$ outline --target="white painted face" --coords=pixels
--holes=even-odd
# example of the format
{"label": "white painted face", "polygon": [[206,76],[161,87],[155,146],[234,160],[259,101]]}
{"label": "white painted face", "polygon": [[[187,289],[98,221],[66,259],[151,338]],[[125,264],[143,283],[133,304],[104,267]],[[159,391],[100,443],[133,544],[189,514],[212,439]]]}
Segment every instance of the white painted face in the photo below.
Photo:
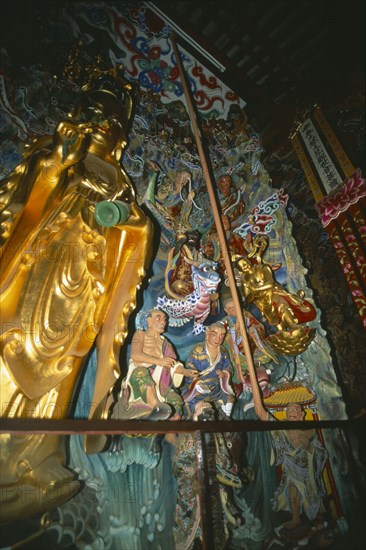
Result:
{"label": "white painted face", "polygon": [[298,404],[296,403],[292,403],[287,406],[286,411],[286,419],[290,421],[298,421],[303,420],[304,414],[302,407]]}
{"label": "white painted face", "polygon": [[147,323],[149,328],[161,334],[165,331],[167,321],[167,317],[165,313],[157,310],[153,310],[150,314],[152,315],[147,318]]}
{"label": "white painted face", "polygon": [[236,309],[233,301],[231,301],[227,303],[224,309],[225,311],[229,316],[236,317]]}
{"label": "white painted face", "polygon": [[219,347],[223,342],[225,338],[226,330],[223,328],[218,327],[214,327],[212,328],[208,328],[206,332],[206,341],[208,345],[215,347]]}

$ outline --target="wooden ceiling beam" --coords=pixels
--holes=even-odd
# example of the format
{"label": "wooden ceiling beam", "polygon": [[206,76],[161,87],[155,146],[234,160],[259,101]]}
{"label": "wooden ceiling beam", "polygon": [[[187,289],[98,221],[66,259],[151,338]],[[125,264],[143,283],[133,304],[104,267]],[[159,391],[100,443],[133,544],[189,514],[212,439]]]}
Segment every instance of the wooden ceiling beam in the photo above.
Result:
{"label": "wooden ceiling beam", "polygon": [[[194,25],[190,21],[189,17],[178,17],[174,2],[159,2],[158,6],[165,14],[171,20],[206,51],[216,59],[226,69],[222,72],[195,49],[193,45],[181,36],[177,37],[178,42],[200,62],[210,70],[216,77],[222,81],[232,90],[247,103],[246,110],[250,119],[260,133],[266,128],[266,147],[277,147],[279,140],[286,139],[293,121],[283,116],[283,107],[277,105],[274,99],[287,92],[287,82],[284,86],[280,79],[288,76],[290,83],[293,78],[292,74],[281,71],[282,65],[276,56],[271,63],[265,61],[265,66],[270,65],[271,69],[270,77],[264,85],[259,85],[255,82],[266,75],[262,73],[253,80],[248,77],[245,71],[238,68],[236,63],[216,47],[212,40],[203,36],[202,29],[196,30]],[[271,59],[272,51],[261,46],[264,59],[267,55]],[[246,30],[242,33],[250,35],[254,34]],[[219,28],[226,24],[223,19]],[[259,58],[261,67],[264,61]],[[252,53],[250,51],[250,63]],[[275,122],[275,128],[271,125]],[[273,128],[272,132],[267,130]],[[291,106],[290,111],[294,111]]]}
{"label": "wooden ceiling beam", "polygon": [[[305,83],[300,75],[289,61],[285,55],[278,47],[275,41],[270,40],[248,13],[246,13],[241,19],[241,25],[244,32],[252,37],[253,41],[259,46],[264,53],[270,55],[276,62],[281,69],[283,71],[292,76],[292,80],[296,80],[300,84],[304,85]],[[229,17],[229,13],[227,11],[226,14],[225,19]]]}
{"label": "wooden ceiling beam", "polygon": [[171,9],[175,4],[168,2],[159,2],[158,6],[166,15],[170,19],[205,50],[209,53],[221,64],[226,68],[222,73],[202,55],[188,42],[182,36],[178,36],[179,43],[201,62],[210,69],[212,73],[220,79],[244,100],[249,103],[249,99],[255,98],[261,105],[264,110],[263,115],[266,111],[269,115],[276,109],[275,103],[263,93],[260,87],[242,72],[231,59],[222,53],[218,48],[214,46],[212,38],[207,39],[195,30],[190,22],[186,17],[182,18],[178,18],[176,9]]}
{"label": "wooden ceiling beam", "polygon": [[[286,71],[284,66],[277,61],[271,54],[271,52],[264,49],[251,37],[251,41],[247,44],[242,41],[243,34],[232,29],[231,22],[228,21],[226,27],[226,32],[230,35],[232,43],[238,45],[243,56],[249,55],[254,64],[258,64],[260,67],[264,65],[266,66],[266,70],[273,72],[275,67],[278,66],[281,73],[288,74],[289,71]],[[219,14],[212,14],[211,19],[219,28],[223,21]],[[260,47],[261,53],[254,51],[256,47]],[[263,61],[267,57],[269,61]],[[226,54],[226,46],[224,52]]]}

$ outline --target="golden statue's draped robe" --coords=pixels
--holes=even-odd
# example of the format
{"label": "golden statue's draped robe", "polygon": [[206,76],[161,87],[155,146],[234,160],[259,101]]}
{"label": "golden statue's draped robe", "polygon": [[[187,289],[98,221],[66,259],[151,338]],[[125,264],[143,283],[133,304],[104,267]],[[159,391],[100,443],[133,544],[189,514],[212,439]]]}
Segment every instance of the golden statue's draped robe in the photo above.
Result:
{"label": "golden statue's draped robe", "polygon": [[[101,147],[97,137],[94,146],[83,145],[82,140],[90,144],[89,136],[83,136],[76,145],[74,158],[69,150],[67,161],[59,159],[68,142],[63,139],[56,155],[51,145],[29,155],[15,170],[2,187],[0,198],[3,207],[0,303],[1,313],[1,416],[6,417],[65,418],[71,413],[77,399],[75,392],[85,361],[94,343],[97,350],[97,371],[95,389],[90,413],[91,417],[113,385],[119,372],[119,351],[127,333],[128,318],[136,304],[136,294],[151,258],[153,229],[150,221],[137,205],[129,179],[112,154]],[[58,436],[33,435],[5,436],[0,438],[1,448],[2,484],[6,486],[5,504],[20,497],[10,491],[11,487],[24,484],[56,482],[63,477],[70,479],[71,473],[62,467],[53,477],[51,464],[65,464],[65,449]],[[94,216],[95,204],[101,200],[120,199],[129,203],[130,216],[122,226],[103,227],[96,222]],[[69,137],[74,132],[78,140],[81,133],[77,125],[65,123],[66,130],[58,131]],[[10,506],[9,519],[18,512]],[[96,414],[104,414],[100,406]]]}

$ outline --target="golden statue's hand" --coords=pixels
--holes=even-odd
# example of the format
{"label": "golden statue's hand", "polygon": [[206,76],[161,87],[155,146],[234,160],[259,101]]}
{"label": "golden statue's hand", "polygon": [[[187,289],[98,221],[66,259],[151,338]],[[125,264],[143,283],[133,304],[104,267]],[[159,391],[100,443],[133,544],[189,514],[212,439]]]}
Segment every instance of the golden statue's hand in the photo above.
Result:
{"label": "golden statue's hand", "polygon": [[88,123],[76,124],[70,121],[63,121],[58,126],[54,135],[54,143],[55,147],[54,152],[59,158],[59,160],[65,169],[79,162],[86,154],[90,141],[90,135],[92,132],[92,126]]}

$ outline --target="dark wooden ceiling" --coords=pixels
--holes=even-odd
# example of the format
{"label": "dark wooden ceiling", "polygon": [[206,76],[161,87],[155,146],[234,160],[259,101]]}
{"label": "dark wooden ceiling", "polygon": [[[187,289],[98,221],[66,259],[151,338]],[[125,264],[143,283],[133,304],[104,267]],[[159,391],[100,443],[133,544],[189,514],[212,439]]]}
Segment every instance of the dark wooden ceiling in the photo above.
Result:
{"label": "dark wooden ceiling", "polygon": [[[148,4],[156,6],[206,50],[226,68],[222,73],[213,67],[212,71],[248,102],[248,112],[254,117],[259,130],[266,132],[275,121],[277,130],[282,123],[282,133],[286,134],[296,112],[315,103],[323,104],[336,101],[351,92],[355,82],[363,79],[365,56],[365,0],[277,0],[173,1],[157,0]],[[182,45],[190,49],[191,45],[180,38]]]}
{"label": "dark wooden ceiling", "polygon": [[[297,112],[316,103],[327,105],[344,97],[363,81],[365,60],[365,0],[157,0],[150,2],[129,2],[137,5],[156,6],[224,67],[223,71],[211,66],[205,57],[200,60],[215,74],[246,101],[248,114],[261,134],[265,149],[273,149],[277,144],[286,139]],[[54,15],[62,6],[73,4],[71,0],[36,0],[32,2],[21,0],[4,0],[1,4],[0,31],[0,42],[11,53],[16,64],[42,62],[56,70],[59,64],[62,69],[65,61],[54,46],[42,44],[42,38],[47,32],[47,20],[50,13]],[[178,38],[181,44],[196,57],[200,58],[191,41]],[[120,3],[112,0],[104,3],[111,5]],[[98,37],[97,29],[92,32]]]}

